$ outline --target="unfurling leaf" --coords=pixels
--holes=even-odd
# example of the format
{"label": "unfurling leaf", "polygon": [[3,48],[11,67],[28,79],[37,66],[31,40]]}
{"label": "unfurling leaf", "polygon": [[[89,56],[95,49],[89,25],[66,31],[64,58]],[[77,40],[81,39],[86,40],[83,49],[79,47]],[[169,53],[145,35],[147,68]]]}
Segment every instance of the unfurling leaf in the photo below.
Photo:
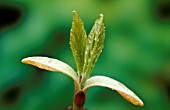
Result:
{"label": "unfurling leaf", "polygon": [[74,81],[77,87],[75,88],[78,89],[80,88],[79,85],[78,77],[76,73],[70,66],[63,62],[56,59],[45,57],[27,57],[29,58],[24,58],[22,61],[23,63],[32,65],[38,67],[42,69],[51,71],[56,72],[60,72],[65,74],[71,77]]}
{"label": "unfurling leaf", "polygon": [[115,80],[108,77],[102,76],[96,76],[89,78],[86,82],[84,86],[83,91],[86,92],[89,87],[96,86],[100,86],[109,88],[113,90],[115,90],[123,97],[128,101],[134,104],[134,105],[143,106],[143,102],[129,89],[126,86],[119,82]]}
{"label": "unfurling leaf", "polygon": [[104,15],[100,14],[100,18],[95,21],[95,24],[94,24],[90,33],[88,36],[85,52],[85,59],[83,67],[83,73],[87,74],[89,77],[91,72],[92,72],[92,68],[93,69],[96,62],[100,54],[101,53],[104,46],[105,33],[105,29],[103,21],[103,16]]}
{"label": "unfurling leaf", "polygon": [[72,26],[70,33],[70,44],[73,55],[77,66],[78,74],[82,74],[84,62],[84,58],[85,50],[87,36],[84,28],[84,24],[83,22],[78,15],[78,13],[74,11],[73,13],[74,13],[73,19]]}

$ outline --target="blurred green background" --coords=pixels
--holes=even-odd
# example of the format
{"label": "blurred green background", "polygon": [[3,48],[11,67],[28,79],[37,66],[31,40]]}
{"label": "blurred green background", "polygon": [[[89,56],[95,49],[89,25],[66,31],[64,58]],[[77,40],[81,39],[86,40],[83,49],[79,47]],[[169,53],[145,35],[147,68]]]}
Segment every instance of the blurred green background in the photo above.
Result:
{"label": "blurred green background", "polygon": [[105,47],[91,75],[99,75],[97,74],[108,76],[122,82],[139,96],[144,102],[144,107],[138,107],[126,101],[116,92],[106,88],[96,87],[89,89],[85,106],[89,110],[170,110],[170,7],[170,0],[83,0],[0,0],[0,110],[67,110],[67,107],[72,104],[74,88],[72,79],[60,73],[54,73],[38,69],[29,65],[25,65],[21,63],[21,59],[30,56],[46,56],[56,58],[63,61],[71,66],[76,70],[76,66],[69,45],[69,36],[72,20],[73,10],[77,10],[77,11],[84,22],[87,33],[90,31],[95,19],[98,18],[100,13],[104,13],[104,20],[106,31]]}

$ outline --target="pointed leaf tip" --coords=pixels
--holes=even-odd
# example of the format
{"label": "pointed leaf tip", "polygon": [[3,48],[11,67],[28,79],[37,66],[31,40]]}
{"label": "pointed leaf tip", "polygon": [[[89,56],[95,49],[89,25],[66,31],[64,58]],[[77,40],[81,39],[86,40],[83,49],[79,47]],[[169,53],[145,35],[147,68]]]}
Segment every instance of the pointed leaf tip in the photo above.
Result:
{"label": "pointed leaf tip", "polygon": [[100,14],[100,17],[103,21],[103,14]]}
{"label": "pointed leaf tip", "polygon": [[75,10],[71,12],[73,12],[73,18],[78,17],[78,14]]}
{"label": "pointed leaf tip", "polygon": [[100,16],[103,17],[103,14],[101,12]]}
{"label": "pointed leaf tip", "polygon": [[76,13],[76,10],[71,11],[74,13]]}

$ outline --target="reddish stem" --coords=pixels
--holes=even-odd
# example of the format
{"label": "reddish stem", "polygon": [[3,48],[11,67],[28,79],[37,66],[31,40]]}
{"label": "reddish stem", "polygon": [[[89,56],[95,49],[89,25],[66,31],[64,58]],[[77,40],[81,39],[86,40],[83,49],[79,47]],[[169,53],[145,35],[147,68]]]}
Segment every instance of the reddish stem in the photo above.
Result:
{"label": "reddish stem", "polygon": [[83,91],[79,91],[81,92],[76,93],[74,97],[74,101],[73,110],[84,110],[84,105],[86,97],[85,99],[85,93]]}

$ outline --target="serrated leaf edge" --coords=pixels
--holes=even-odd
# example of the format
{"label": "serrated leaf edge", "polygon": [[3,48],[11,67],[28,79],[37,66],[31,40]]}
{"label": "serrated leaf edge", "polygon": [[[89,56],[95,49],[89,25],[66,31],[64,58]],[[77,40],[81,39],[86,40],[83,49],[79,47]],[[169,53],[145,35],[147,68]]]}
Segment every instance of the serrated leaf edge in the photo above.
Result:
{"label": "serrated leaf edge", "polygon": [[84,27],[84,23],[78,15],[79,14],[75,11],[73,11],[74,15],[73,16],[72,27],[70,31],[70,46],[75,60],[77,68],[78,74],[82,74],[83,67],[84,63],[84,53],[86,44],[87,38],[86,32]]}

